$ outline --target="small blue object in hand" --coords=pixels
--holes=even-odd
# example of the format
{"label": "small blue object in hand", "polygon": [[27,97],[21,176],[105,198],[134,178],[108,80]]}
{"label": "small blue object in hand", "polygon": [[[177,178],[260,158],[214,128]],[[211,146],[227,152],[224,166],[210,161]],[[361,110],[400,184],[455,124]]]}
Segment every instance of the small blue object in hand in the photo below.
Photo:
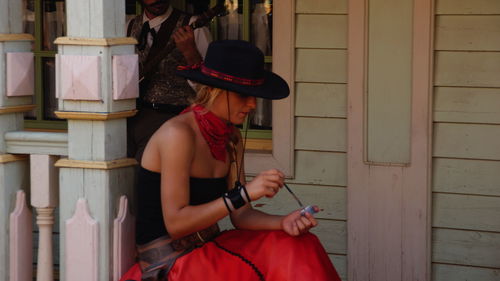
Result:
{"label": "small blue object in hand", "polygon": [[305,216],[305,213],[311,213],[309,214],[313,215],[318,212],[312,207],[314,206],[309,205],[305,207],[301,210],[300,214],[303,216]]}

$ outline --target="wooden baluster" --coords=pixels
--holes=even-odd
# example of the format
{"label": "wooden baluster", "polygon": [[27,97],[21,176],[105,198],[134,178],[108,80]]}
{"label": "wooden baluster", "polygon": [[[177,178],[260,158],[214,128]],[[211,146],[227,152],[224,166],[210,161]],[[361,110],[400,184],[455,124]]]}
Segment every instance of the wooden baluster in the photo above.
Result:
{"label": "wooden baluster", "polygon": [[37,271],[37,281],[50,281],[54,280],[53,275],[53,268],[52,233],[54,221],[54,208],[36,208],[37,216],[37,220],[36,222],[39,228],[39,246],[38,250]]}
{"label": "wooden baluster", "polygon": [[59,157],[48,155],[30,155],[31,186],[31,205],[36,209],[37,215],[37,224],[39,228],[39,242],[37,266],[37,281],[53,281],[53,251],[52,236],[54,221],[54,210],[57,205],[58,199],[58,173],[57,169],[54,165]]}

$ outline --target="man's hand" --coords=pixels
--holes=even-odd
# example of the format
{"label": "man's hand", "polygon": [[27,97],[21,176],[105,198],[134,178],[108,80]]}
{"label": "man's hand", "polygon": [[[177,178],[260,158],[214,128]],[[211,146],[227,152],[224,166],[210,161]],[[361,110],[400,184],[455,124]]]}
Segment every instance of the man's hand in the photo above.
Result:
{"label": "man's hand", "polygon": [[194,38],[194,33],[193,29],[189,26],[184,26],[178,28],[172,35],[177,48],[181,51],[185,58],[188,64],[192,64],[199,63],[202,59],[202,58],[197,49]]}

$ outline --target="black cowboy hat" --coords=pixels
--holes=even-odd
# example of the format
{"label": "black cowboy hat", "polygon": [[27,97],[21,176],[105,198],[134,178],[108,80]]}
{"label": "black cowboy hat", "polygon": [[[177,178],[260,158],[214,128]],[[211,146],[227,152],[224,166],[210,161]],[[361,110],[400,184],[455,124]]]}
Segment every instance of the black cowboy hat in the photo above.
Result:
{"label": "black cowboy hat", "polygon": [[285,80],[276,74],[264,69],[264,55],[259,49],[249,42],[240,40],[222,40],[212,42],[208,47],[205,60],[202,64],[193,66],[179,67],[176,74],[196,82],[207,85],[236,92],[240,94],[268,99],[281,99],[289,96],[289,88]]}

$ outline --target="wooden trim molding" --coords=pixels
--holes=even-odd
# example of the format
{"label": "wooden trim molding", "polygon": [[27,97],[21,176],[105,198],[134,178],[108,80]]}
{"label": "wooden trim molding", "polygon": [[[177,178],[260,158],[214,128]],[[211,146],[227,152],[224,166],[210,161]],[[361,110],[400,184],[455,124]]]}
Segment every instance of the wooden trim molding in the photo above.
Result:
{"label": "wooden trim molding", "polygon": [[245,149],[250,150],[267,151],[271,152],[273,148],[273,143],[271,139],[248,139],[246,140]]}
{"label": "wooden trim molding", "polygon": [[66,158],[58,160],[55,164],[55,166],[61,168],[82,168],[89,169],[108,170],[121,168],[125,167],[134,166],[138,164],[136,160],[132,158],[126,158],[108,161],[92,161],[76,160],[72,160]]}
{"label": "wooden trim molding", "polygon": [[9,34],[1,34],[0,32],[0,42],[13,41],[33,41],[36,39],[30,34],[23,33]]}
{"label": "wooden trim molding", "polygon": [[123,111],[107,113],[91,112],[85,112],[63,111],[55,111],[56,117],[63,119],[84,120],[88,120],[103,121],[122,118],[126,118],[134,116],[137,112],[137,110],[133,110]]}
{"label": "wooden trim molding", "polygon": [[36,105],[22,105],[20,106],[1,107],[0,108],[0,114],[17,113],[27,112],[32,110],[36,108]]}
{"label": "wooden trim molding", "polygon": [[13,162],[26,160],[30,157],[28,155],[10,154],[0,154],[0,164],[8,163]]}
{"label": "wooden trim molding", "polygon": [[69,45],[92,46],[106,46],[129,45],[135,45],[138,43],[136,39],[131,37],[127,37],[105,38],[93,38],[71,37],[58,37],[54,42],[55,44],[60,45]]}

